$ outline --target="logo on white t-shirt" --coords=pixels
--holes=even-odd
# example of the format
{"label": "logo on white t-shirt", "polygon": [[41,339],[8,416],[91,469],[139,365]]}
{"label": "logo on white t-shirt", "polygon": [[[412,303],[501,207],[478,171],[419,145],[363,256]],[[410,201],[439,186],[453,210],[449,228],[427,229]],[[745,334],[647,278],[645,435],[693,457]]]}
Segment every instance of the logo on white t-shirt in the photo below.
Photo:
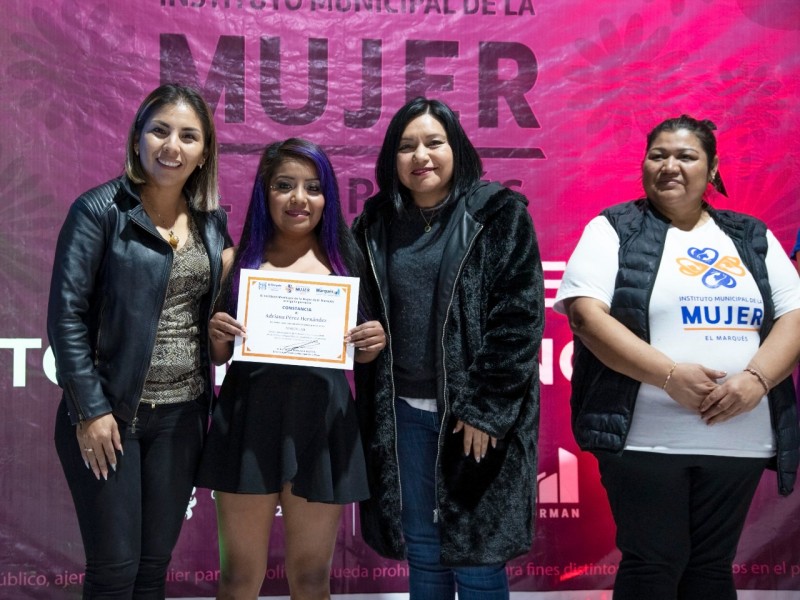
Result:
{"label": "logo on white t-shirt", "polygon": [[747,273],[738,257],[728,256],[721,257],[718,251],[712,248],[704,248],[690,247],[687,253],[689,257],[682,257],[675,260],[680,266],[680,273],[691,276],[702,276],[702,284],[710,289],[716,289],[721,287],[730,288],[736,287],[737,283],[736,277],[742,277]]}

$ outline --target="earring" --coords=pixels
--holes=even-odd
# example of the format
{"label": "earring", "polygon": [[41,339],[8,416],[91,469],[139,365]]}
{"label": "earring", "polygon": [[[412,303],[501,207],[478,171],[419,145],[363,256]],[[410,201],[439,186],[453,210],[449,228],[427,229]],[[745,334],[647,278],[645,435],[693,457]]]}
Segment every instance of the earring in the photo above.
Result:
{"label": "earring", "polygon": [[204,163],[200,163],[198,166],[200,170],[202,170],[204,165]]}

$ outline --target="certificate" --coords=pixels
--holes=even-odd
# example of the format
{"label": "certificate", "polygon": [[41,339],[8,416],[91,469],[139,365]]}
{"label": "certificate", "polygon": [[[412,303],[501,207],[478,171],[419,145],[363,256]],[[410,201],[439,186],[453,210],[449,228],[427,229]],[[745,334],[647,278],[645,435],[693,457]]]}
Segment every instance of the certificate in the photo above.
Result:
{"label": "certificate", "polygon": [[237,319],[247,328],[247,339],[237,337],[234,344],[233,360],[275,363],[345,369],[352,369],[354,348],[343,341],[347,331],[356,325],[359,289],[359,278],[261,270],[241,269],[240,276]]}

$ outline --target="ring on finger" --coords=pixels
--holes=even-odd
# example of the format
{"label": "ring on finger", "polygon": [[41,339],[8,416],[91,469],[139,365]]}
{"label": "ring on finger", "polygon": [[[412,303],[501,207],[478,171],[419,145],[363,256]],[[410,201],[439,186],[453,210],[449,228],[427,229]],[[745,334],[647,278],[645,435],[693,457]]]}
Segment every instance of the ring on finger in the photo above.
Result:
{"label": "ring on finger", "polygon": [[93,448],[87,448],[89,447],[83,449],[88,453],[89,452],[94,452]]}

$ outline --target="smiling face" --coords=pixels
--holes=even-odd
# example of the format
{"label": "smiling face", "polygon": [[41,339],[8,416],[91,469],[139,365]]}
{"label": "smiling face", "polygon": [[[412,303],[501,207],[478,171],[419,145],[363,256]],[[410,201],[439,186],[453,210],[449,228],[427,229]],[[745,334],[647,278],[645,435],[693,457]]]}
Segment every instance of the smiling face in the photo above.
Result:
{"label": "smiling face", "polygon": [[675,131],[663,131],[653,141],[642,164],[644,190],[648,197],[662,213],[669,217],[678,216],[699,208],[708,184],[715,174],[718,163],[717,157],[713,157],[711,163],[697,135],[686,129],[679,129]]}
{"label": "smiling face", "polygon": [[428,207],[436,205],[446,197],[451,188],[453,172],[453,154],[444,128],[440,122],[430,114],[423,114],[409,122],[402,134],[397,153],[397,171],[400,182],[408,189],[415,204],[421,207]]}
{"label": "smiling face", "polygon": [[311,162],[286,158],[275,170],[270,179],[268,200],[271,219],[275,225],[276,233],[287,235],[307,235],[312,234],[322,218],[325,202],[321,184],[315,167]]}
{"label": "smiling face", "polygon": [[146,184],[161,188],[182,188],[194,170],[204,162],[206,154],[202,124],[194,110],[187,103],[181,103],[166,105],[153,113],[143,126],[138,140],[134,145],[134,149],[137,154],[146,177]]}

